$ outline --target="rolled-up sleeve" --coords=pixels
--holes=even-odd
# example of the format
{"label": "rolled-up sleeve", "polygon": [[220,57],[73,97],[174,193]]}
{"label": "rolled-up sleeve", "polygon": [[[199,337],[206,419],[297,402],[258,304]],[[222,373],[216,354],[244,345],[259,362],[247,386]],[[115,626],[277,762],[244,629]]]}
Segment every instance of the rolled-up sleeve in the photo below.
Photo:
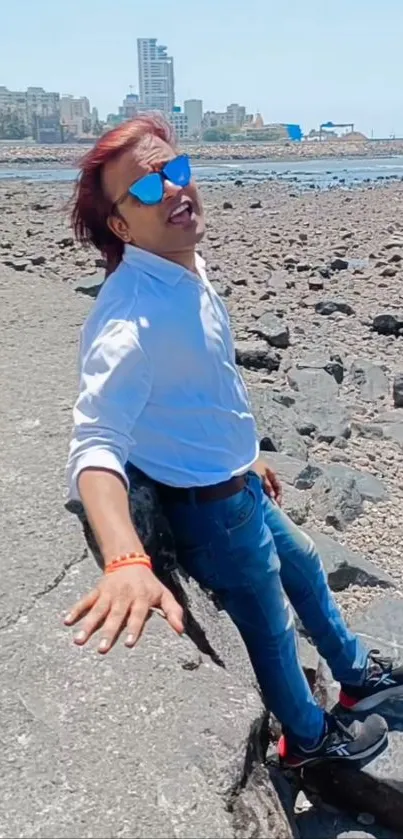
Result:
{"label": "rolled-up sleeve", "polygon": [[79,395],[73,411],[74,424],[67,466],[67,475],[70,500],[79,500],[79,495],[77,483],[79,475],[86,467],[101,468],[116,472],[127,482],[125,467],[133,441],[136,420],[144,409],[150,394],[152,383],[152,373],[150,364],[139,343],[136,327],[133,323],[121,320],[108,322],[87,348],[82,351]]}

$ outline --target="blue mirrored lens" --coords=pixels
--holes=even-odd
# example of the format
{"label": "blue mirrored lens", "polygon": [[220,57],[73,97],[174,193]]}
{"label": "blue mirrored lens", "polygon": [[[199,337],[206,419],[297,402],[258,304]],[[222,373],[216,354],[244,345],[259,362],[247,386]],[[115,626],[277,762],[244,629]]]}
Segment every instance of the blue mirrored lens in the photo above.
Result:
{"label": "blue mirrored lens", "polygon": [[189,159],[187,155],[181,155],[171,161],[164,167],[163,172],[164,176],[172,183],[178,186],[182,186],[184,187],[188,185],[191,179],[191,172]]}
{"label": "blue mirrored lens", "polygon": [[145,176],[131,186],[128,191],[134,197],[144,204],[149,205],[157,204],[162,200],[164,191],[162,179],[160,173],[151,173]]}

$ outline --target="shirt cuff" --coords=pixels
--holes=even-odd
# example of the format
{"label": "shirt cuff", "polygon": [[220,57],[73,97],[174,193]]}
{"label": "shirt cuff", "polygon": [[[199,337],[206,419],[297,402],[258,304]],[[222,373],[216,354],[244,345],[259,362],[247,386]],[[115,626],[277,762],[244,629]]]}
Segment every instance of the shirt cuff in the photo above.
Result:
{"label": "shirt cuff", "polygon": [[78,489],[78,478],[82,471],[87,468],[95,468],[104,469],[116,473],[122,477],[125,483],[127,489],[129,489],[129,482],[125,470],[120,462],[113,452],[105,449],[98,449],[94,448],[81,456],[76,463],[69,482],[69,490],[68,501],[82,501]]}

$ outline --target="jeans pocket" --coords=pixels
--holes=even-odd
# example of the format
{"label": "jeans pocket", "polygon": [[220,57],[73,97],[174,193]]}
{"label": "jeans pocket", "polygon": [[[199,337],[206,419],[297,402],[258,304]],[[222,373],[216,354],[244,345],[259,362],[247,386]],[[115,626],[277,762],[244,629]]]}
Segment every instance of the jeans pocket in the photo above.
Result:
{"label": "jeans pocket", "polygon": [[204,588],[214,590],[217,585],[217,579],[218,575],[212,549],[209,545],[205,545],[198,547],[190,548],[178,547],[178,561],[185,572],[195,580]]}
{"label": "jeans pocket", "polygon": [[226,500],[225,517],[225,527],[229,536],[235,535],[242,529],[248,526],[254,518],[259,502],[259,496],[260,482],[258,477],[253,474],[248,474],[244,488],[239,493]]}

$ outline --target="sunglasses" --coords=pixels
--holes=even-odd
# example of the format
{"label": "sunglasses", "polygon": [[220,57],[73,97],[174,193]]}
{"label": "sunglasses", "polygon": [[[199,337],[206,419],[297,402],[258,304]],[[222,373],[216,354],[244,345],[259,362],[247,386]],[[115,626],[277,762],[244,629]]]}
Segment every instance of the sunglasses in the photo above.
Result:
{"label": "sunglasses", "polygon": [[[180,155],[167,163],[160,171],[151,173],[144,176],[129,187],[128,194],[135,198],[143,204],[150,206],[155,205],[161,202],[163,198],[165,181],[169,181],[176,186],[185,187],[189,185],[191,178],[191,171],[189,157],[186,155]],[[123,200],[125,196],[114,204],[115,208]]]}

